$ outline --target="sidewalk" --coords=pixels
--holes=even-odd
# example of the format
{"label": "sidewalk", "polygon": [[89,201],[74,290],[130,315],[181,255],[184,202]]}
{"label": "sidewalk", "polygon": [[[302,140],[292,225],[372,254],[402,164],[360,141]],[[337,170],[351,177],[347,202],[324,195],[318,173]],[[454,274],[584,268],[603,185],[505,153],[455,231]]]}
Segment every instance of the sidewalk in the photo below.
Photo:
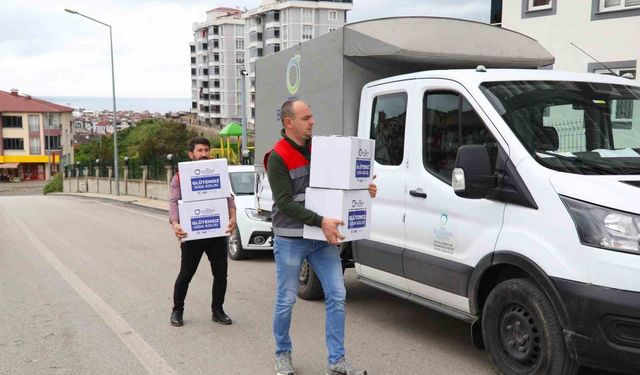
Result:
{"label": "sidewalk", "polygon": [[144,198],[140,197],[123,195],[117,196],[109,194],[89,193],[54,193],[51,195],[61,195],[95,199],[110,200],[134,205],[168,212],[169,208],[169,202],[162,200]]}

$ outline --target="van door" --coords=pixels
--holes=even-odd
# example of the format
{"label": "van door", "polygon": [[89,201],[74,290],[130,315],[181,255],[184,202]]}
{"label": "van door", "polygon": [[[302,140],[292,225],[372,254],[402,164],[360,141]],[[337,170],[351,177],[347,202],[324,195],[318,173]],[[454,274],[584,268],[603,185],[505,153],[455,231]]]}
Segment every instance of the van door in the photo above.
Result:
{"label": "van door", "polygon": [[[480,144],[488,148],[494,172],[499,144],[494,134],[498,134],[475,102],[461,84],[446,80],[427,79],[416,81],[415,96],[421,100],[421,114],[411,118],[407,138],[410,162],[408,168],[406,230],[406,249],[403,255],[403,266],[410,293],[469,313],[468,294],[468,282],[474,267],[483,256],[493,251],[502,223],[506,203],[484,199],[472,200],[456,196],[451,186],[451,177],[458,149],[461,145]],[[500,138],[501,143],[506,147],[506,143]]]}
{"label": "van door", "polygon": [[405,132],[409,97],[405,82],[381,85],[364,90],[361,99],[358,137],[375,139],[375,160],[372,171],[377,177],[375,181],[378,187],[378,193],[372,204],[372,229],[370,239],[358,241],[354,247],[357,273],[361,276],[405,292],[408,290],[406,281],[403,277],[402,256],[405,245],[405,230],[404,226],[406,177],[405,150],[406,136]]}

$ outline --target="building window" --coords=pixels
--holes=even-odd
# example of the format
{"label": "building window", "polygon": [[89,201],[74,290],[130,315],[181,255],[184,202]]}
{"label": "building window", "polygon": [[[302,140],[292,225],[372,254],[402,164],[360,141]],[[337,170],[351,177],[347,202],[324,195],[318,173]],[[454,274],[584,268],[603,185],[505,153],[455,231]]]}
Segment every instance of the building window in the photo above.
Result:
{"label": "building window", "polygon": [[216,88],[220,88],[220,80],[213,80],[213,87]]}
{"label": "building window", "polygon": [[337,21],[337,11],[335,10],[329,10],[328,13],[328,19],[331,21]]}
{"label": "building window", "polygon": [[39,115],[29,115],[28,117],[29,131],[34,132],[39,132],[40,127],[39,124]]}
{"label": "building window", "polygon": [[220,60],[220,54],[218,53],[214,53],[213,58],[213,59],[215,62],[219,62]]}
{"label": "building window", "polygon": [[280,45],[279,43],[275,43],[273,49],[274,47],[274,52],[279,52],[280,50]]}
{"label": "building window", "polygon": [[528,0],[528,11],[534,11],[551,9],[552,7],[552,1],[550,0]]}
{"label": "building window", "polygon": [[236,46],[236,50],[244,50],[245,46],[244,45],[244,39],[236,39],[236,43],[235,41]]}
{"label": "building window", "polygon": [[[631,129],[632,125],[634,108],[638,108],[638,100],[628,99],[616,99],[611,101],[611,121],[614,129]],[[588,69],[589,72],[601,74],[612,74],[611,71],[619,76],[630,74],[635,78],[637,77],[636,72],[635,61],[631,60],[632,61],[608,62],[604,63],[610,70],[597,63],[590,63]]]}
{"label": "building window", "polygon": [[629,9],[640,8],[640,0],[600,0],[600,6],[599,10],[602,12],[624,10]]}
{"label": "building window", "polygon": [[20,116],[2,116],[2,127],[5,128],[22,128],[22,117]]}
{"label": "building window", "polygon": [[191,53],[195,53],[196,52],[196,48],[195,45],[190,45],[190,51]]}
{"label": "building window", "polygon": [[303,15],[303,23],[308,24],[313,24],[313,9],[302,9]]}
{"label": "building window", "polygon": [[309,26],[305,25],[302,28],[302,40],[311,40],[313,37],[313,26]]}
{"label": "building window", "polygon": [[196,68],[191,68],[191,74],[192,76],[196,75]]}
{"label": "building window", "polygon": [[218,35],[219,31],[219,26],[215,25],[213,27],[213,35]]}
{"label": "building window", "polygon": [[235,60],[237,64],[243,64],[245,59],[244,52],[244,51],[240,52],[236,52]]}
{"label": "building window", "polygon": [[41,151],[40,144],[40,138],[38,137],[32,137],[34,138],[30,138],[30,154],[35,155],[39,155]]}
{"label": "building window", "polygon": [[555,15],[557,10],[557,0],[522,0],[521,18],[524,19],[544,16]]}
{"label": "building window", "polygon": [[279,21],[280,19],[280,15],[279,11],[274,11],[273,18],[274,16],[274,21]]}
{"label": "building window", "polygon": [[202,43],[202,50],[207,50],[208,48],[208,44],[206,43]]}
{"label": "building window", "polygon": [[59,128],[61,127],[60,118],[59,114],[50,114],[48,117],[48,121],[46,125],[47,128]]}
{"label": "building window", "polygon": [[214,49],[218,49],[219,47],[219,40],[215,39],[214,41],[213,39],[213,47]]}
{"label": "building window", "polygon": [[192,102],[192,109],[197,109],[197,102]]}
{"label": "building window", "polygon": [[24,142],[22,138],[4,138],[3,141],[3,146],[4,150],[24,150]]}
{"label": "building window", "polygon": [[61,149],[60,142],[60,136],[45,136],[45,149],[48,150],[56,150]]}
{"label": "building window", "polygon": [[191,64],[196,64],[196,58],[195,57],[191,57]]}
{"label": "building window", "polygon": [[236,25],[235,28],[235,36],[238,37],[243,37],[244,35],[244,26],[242,25]]}
{"label": "building window", "polygon": [[218,66],[214,66],[214,75],[216,75],[216,76],[220,74],[220,67]]}

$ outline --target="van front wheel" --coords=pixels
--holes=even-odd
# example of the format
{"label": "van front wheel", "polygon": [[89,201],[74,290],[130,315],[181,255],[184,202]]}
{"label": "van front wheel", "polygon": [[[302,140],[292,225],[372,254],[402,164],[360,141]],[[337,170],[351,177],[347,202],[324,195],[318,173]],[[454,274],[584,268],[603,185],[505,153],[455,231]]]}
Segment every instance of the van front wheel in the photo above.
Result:
{"label": "van front wheel", "polygon": [[489,295],[483,309],[482,328],[485,346],[494,365],[504,375],[539,375],[548,374],[573,375],[577,373],[579,367],[571,358],[565,345],[561,326],[550,301],[537,285],[526,279],[511,279],[498,284]]}

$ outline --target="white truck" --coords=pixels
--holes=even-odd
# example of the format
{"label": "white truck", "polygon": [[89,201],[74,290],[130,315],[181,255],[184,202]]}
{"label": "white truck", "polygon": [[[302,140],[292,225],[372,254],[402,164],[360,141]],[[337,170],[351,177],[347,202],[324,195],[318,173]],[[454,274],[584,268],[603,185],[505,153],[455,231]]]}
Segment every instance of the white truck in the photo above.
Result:
{"label": "white truck", "polygon": [[[371,238],[343,245],[344,266],[354,266],[361,282],[471,323],[472,341],[487,351],[495,367],[503,374],[576,374],[580,365],[635,374],[640,373],[640,189],[640,112],[640,85],[635,80],[613,76],[569,73],[537,68],[553,64],[554,58],[534,40],[518,33],[480,23],[443,18],[411,17],[373,20],[350,24],[323,36],[256,61],[256,155],[258,175],[257,195],[259,208],[269,211],[273,205],[260,157],[280,138],[279,106],[287,99],[298,98],[310,104],[316,120],[315,135],[342,134],[374,139],[378,195],[373,204]],[[300,297],[319,298],[322,290],[308,265],[301,273]]]}

